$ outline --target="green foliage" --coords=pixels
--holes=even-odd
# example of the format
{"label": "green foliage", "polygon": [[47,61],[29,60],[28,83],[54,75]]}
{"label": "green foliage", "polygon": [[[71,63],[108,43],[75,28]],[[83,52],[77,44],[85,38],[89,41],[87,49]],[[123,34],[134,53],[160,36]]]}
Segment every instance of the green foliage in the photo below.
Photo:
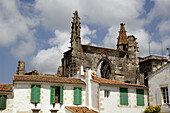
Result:
{"label": "green foliage", "polygon": [[161,106],[156,106],[150,105],[149,107],[145,109],[144,113],[160,113],[161,109]]}

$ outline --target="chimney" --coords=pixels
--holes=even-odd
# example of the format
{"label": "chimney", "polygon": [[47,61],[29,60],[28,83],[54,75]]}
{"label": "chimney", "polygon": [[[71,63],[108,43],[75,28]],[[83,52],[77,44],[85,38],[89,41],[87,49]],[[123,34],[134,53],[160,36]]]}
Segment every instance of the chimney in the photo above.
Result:
{"label": "chimney", "polygon": [[19,75],[24,75],[25,73],[25,62],[24,61],[20,61],[18,62],[17,73]]}

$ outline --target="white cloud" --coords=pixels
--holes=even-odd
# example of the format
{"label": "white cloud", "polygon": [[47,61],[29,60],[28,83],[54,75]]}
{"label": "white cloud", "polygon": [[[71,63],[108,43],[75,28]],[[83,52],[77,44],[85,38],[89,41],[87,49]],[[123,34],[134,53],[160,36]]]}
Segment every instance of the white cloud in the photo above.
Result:
{"label": "white cloud", "polygon": [[147,16],[147,20],[148,22],[152,22],[152,20],[157,19],[159,18],[164,19],[168,16],[169,17],[170,16],[169,13],[170,8],[170,4],[169,0],[153,0],[153,1],[155,5],[154,6],[148,14]]}
{"label": "white cloud", "polygon": [[149,43],[151,39],[151,36],[143,29],[139,29],[135,31],[133,35],[137,38],[138,45],[139,49],[139,55],[141,56],[145,56],[149,54]]}
{"label": "white cloud", "polygon": [[[170,36],[169,38],[170,32],[169,34],[170,30],[170,29],[168,25],[170,24],[170,16],[169,12],[170,8],[170,4],[169,0],[153,0],[155,5],[154,6],[148,14],[146,21],[147,23],[151,23],[149,24],[151,25],[156,22],[153,20],[157,20],[156,23],[156,31],[158,35],[157,38],[162,41],[162,45],[161,42],[153,41],[151,43],[151,50],[154,52],[152,53],[156,53],[160,55],[162,54],[161,51],[163,45],[163,48],[164,52],[166,48],[170,46]],[[154,36],[153,38],[155,38]]]}
{"label": "white cloud", "polygon": [[103,44],[104,42],[104,47],[112,48],[116,49],[117,48],[116,44],[117,46],[118,31],[119,31],[118,28],[119,27],[115,27],[113,26],[109,28],[107,33],[105,37],[104,36]]}
{"label": "white cloud", "polygon": [[[61,58],[63,57],[63,53],[67,51],[69,46],[70,46],[70,38],[71,34],[68,32],[61,31],[56,29],[55,32],[55,36],[54,38],[50,38],[48,42],[49,45],[54,46],[52,47],[47,49],[43,49],[38,52],[36,56],[34,56],[32,62],[31,62],[33,66],[39,70],[40,72],[45,73],[56,73],[57,67],[61,65]],[[94,30],[90,30],[86,25],[82,25],[82,32],[81,30],[82,37],[81,37],[83,45],[91,42],[90,37],[96,36]],[[87,32],[88,31],[90,32]]]}
{"label": "white cloud", "polygon": [[90,37],[91,38],[95,38],[96,36],[96,30],[94,30],[88,29],[90,28],[86,25],[82,25],[81,30],[81,34],[80,32],[82,44],[89,44],[91,41]]}
{"label": "white cloud", "polygon": [[78,10],[81,19],[84,23],[100,25],[105,26],[110,26],[121,22],[125,22],[135,26],[142,23],[138,19],[138,18],[143,12],[143,8],[145,1],[133,0],[128,1],[116,0],[111,1],[109,0],[101,1],[95,0],[91,1],[91,0],[82,1],[76,0],[72,1],[62,0],[47,0],[49,1],[43,0],[37,0],[36,2],[35,9],[37,9],[40,13],[40,18],[42,22],[43,25],[47,28],[63,30],[69,29],[71,25],[70,21],[73,20],[70,18],[74,15],[71,14],[76,10]]}
{"label": "white cloud", "polygon": [[[25,17],[20,13],[18,3],[19,5],[19,0],[18,2],[14,0],[4,0],[0,1],[0,22],[0,35],[1,33],[0,40],[0,46],[10,47],[11,48],[11,52],[15,57],[19,58],[23,58],[33,53],[35,49],[34,36],[34,30],[31,30],[29,27],[35,26],[37,23],[34,19],[27,17]],[[27,53],[26,51],[27,49]]]}
{"label": "white cloud", "polygon": [[167,20],[163,21],[161,21],[157,26],[157,28],[160,34],[161,35],[165,35],[169,33],[170,31],[170,26],[169,28],[170,23],[170,19]]}
{"label": "white cloud", "polygon": [[60,50],[56,47],[51,47],[53,48],[50,48],[46,50],[40,50],[37,55],[33,58],[32,63],[33,66],[36,67],[36,70],[37,68],[40,72],[51,73],[51,72],[56,73],[58,65],[59,63],[60,65],[60,60],[62,59],[58,58],[58,57],[62,55]]}
{"label": "white cloud", "polygon": [[17,58],[21,60],[22,60],[26,57],[32,54],[34,53],[32,52],[34,52],[36,47],[35,46],[35,42],[33,41],[21,41],[16,43],[18,44],[13,47],[15,48],[11,48],[11,53]]}

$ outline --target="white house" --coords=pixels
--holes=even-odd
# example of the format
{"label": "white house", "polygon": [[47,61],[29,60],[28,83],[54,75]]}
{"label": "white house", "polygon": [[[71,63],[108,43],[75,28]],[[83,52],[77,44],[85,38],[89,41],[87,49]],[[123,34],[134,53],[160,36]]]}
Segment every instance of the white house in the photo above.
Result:
{"label": "white house", "polygon": [[[89,101],[89,103],[87,103],[88,108],[93,109],[101,113],[115,113],[133,113],[131,112],[138,113],[143,113],[144,110],[148,105],[147,87],[142,85],[132,84],[119,82],[111,80],[98,77],[94,74],[93,74],[94,72],[90,70],[87,72],[90,74],[86,74],[90,79],[90,83],[87,82],[86,84],[86,88],[90,87],[91,91],[89,92],[89,96],[86,96],[86,98],[90,98]],[[92,72],[90,73],[89,73],[90,71]],[[89,83],[89,87],[88,85]]]}
{"label": "white house", "polygon": [[0,84],[0,113],[12,113],[13,105],[13,95],[12,90],[13,92],[12,85],[13,84]]}
{"label": "white house", "polygon": [[[132,84],[119,82],[98,77],[95,72],[88,68],[85,75],[82,68],[75,78],[58,77],[49,75],[13,75],[13,85],[8,84],[9,92],[5,91],[3,87],[3,92],[0,92],[0,97],[2,97],[0,103],[0,108],[3,104],[4,108],[0,109],[0,113],[75,113],[77,112],[82,113],[86,112],[95,113],[99,112],[100,113],[114,113],[112,112],[121,113],[125,112],[130,113],[134,112],[137,113],[142,113],[147,106],[148,106],[147,87],[142,85]],[[1,102],[3,97],[5,97],[6,103],[5,103]]]}
{"label": "white house", "polygon": [[149,87],[149,101],[150,105],[161,105],[162,110],[160,111],[165,112],[170,112],[170,100],[169,102],[170,96],[170,63],[167,63],[155,72],[150,75],[149,75],[148,79]]}
{"label": "white house", "polygon": [[65,113],[65,107],[68,106],[75,106],[73,107],[80,106],[85,106],[85,84],[86,83],[81,80],[74,78],[59,77],[43,75],[14,75],[13,79],[14,83],[14,88],[13,93],[14,91],[13,106],[13,113],[40,113]]}

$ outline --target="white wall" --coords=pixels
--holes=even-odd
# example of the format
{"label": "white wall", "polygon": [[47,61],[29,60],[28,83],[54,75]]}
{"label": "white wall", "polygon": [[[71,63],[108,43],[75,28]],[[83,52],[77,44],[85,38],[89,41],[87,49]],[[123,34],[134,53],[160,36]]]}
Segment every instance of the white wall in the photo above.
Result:
{"label": "white wall", "polygon": [[91,81],[91,90],[92,94],[91,92],[92,101],[91,99],[92,103],[92,109],[96,111],[99,111],[99,84],[95,82]]}
{"label": "white wall", "polygon": [[[166,66],[150,76],[149,77],[149,100],[151,105],[163,105],[163,103],[161,91],[161,89],[160,91],[161,87],[168,87],[169,98],[170,100],[170,65],[168,65]],[[167,109],[168,107],[170,112],[170,109],[167,105]]]}
{"label": "white wall", "polygon": [[36,105],[38,109],[42,109],[40,110],[44,112],[42,113],[50,113],[50,110],[54,108],[53,107],[51,103],[50,105],[50,86],[53,85],[58,85],[58,86],[62,85],[64,86],[63,95],[63,105],[61,105],[57,103],[55,107],[55,109],[59,109],[60,110],[56,113],[64,113],[65,111],[65,106],[76,106],[73,104],[74,88],[75,87],[82,87],[82,105],[85,105],[85,85],[67,84],[60,84],[42,83],[34,83],[24,82],[26,83],[20,82],[15,82],[14,85],[14,106],[13,113],[22,112],[28,113],[31,112],[31,109],[35,108],[34,104],[30,103],[31,95],[31,84],[37,84],[41,85],[41,90],[40,103]]}
{"label": "white wall", "polygon": [[[128,87],[126,86],[122,88],[128,88],[128,106],[124,106],[120,105],[120,87],[118,87],[111,85],[104,85],[106,86],[101,86],[100,89],[100,96],[99,100],[101,101],[99,101],[100,109],[99,107],[100,113],[143,113],[144,110],[147,106],[147,91],[145,88],[144,92],[144,96],[145,106],[137,106],[136,91],[136,87]],[[105,98],[104,95],[104,90],[108,90],[110,91],[110,95],[109,98]]]}
{"label": "white wall", "polygon": [[0,113],[12,113],[13,105],[13,99],[12,92],[10,93],[6,93],[1,91],[0,94],[1,95],[2,94],[3,95],[7,95],[6,105],[6,109],[0,109]]}

